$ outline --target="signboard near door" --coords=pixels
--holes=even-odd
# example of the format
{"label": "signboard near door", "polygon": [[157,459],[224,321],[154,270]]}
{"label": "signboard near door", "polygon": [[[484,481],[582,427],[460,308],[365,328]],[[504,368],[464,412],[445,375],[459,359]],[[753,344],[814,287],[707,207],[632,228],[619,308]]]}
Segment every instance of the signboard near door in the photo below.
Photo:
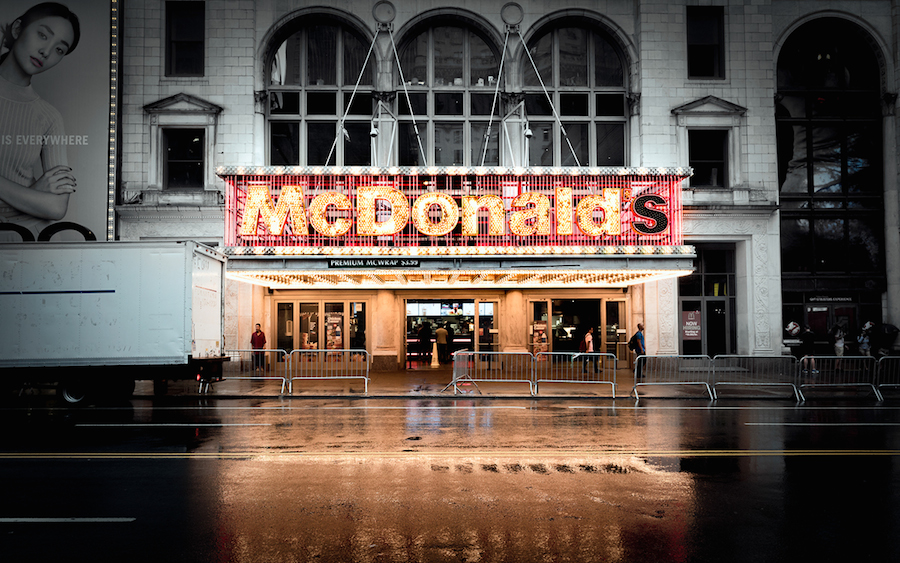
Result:
{"label": "signboard near door", "polygon": [[701,310],[697,310],[695,311],[682,311],[682,339],[688,341],[697,341],[702,340]]}

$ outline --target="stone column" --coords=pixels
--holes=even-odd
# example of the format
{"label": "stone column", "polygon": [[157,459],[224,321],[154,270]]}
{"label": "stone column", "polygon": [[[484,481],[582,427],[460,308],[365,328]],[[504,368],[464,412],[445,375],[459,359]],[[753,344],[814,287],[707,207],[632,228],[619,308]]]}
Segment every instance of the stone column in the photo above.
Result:
{"label": "stone column", "polygon": [[527,352],[527,318],[526,303],[523,292],[519,290],[509,290],[500,304],[500,350],[506,352]]}
{"label": "stone column", "polygon": [[372,305],[370,316],[367,339],[371,339],[373,345],[370,351],[372,355],[372,371],[390,371],[400,368],[400,354],[402,350],[402,338],[406,334],[400,309],[402,304],[393,291],[387,290],[377,290]]}

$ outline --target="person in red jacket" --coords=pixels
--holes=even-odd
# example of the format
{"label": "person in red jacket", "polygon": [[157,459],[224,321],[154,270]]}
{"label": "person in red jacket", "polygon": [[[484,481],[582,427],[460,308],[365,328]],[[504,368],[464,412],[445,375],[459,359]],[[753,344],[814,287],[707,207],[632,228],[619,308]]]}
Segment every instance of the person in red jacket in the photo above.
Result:
{"label": "person in red jacket", "polygon": [[[266,341],[265,333],[261,329],[261,325],[257,322],[255,331],[251,336],[250,342],[252,349],[257,350],[265,349]],[[261,369],[265,370],[265,356],[264,352],[253,352],[252,358],[254,371],[258,371]]]}

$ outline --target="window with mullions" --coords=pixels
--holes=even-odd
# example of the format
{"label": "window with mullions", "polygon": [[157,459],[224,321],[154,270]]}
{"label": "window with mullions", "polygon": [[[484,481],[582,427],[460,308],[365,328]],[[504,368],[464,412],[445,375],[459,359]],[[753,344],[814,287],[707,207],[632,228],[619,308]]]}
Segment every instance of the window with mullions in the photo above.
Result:
{"label": "window with mullions", "polygon": [[727,187],[727,152],[728,130],[688,130],[689,163],[695,173],[690,180],[691,187]]}
{"label": "window with mullions", "polygon": [[[368,64],[363,68],[370,47],[362,35],[337,20],[303,18],[303,27],[294,27],[270,52],[268,96],[269,164],[274,165],[333,165],[342,166],[371,164],[371,125],[374,103],[372,92],[374,62],[374,52],[369,58]],[[340,119],[347,113],[342,130],[339,130]],[[358,79],[359,85],[354,94]]]}
{"label": "window with mullions", "polygon": [[781,213],[782,268],[785,274],[793,277],[828,276],[845,278],[844,287],[852,290],[860,274],[879,277],[884,275],[884,236],[880,71],[873,43],[859,26],[837,18],[822,18],[803,25],[790,36],[782,48],[778,61],[778,101],[776,107]]}
{"label": "window with mullions", "polygon": [[403,165],[468,166],[499,164],[499,99],[495,103],[494,94],[499,78],[499,52],[483,35],[463,25],[442,25],[422,29],[399,49],[400,69],[396,76],[399,84],[397,100],[398,128],[398,164]]}
{"label": "window with mullions", "polygon": [[166,13],[166,33],[165,72],[166,76],[183,77],[203,76],[205,66],[204,62],[205,54],[204,44],[205,36],[205,1],[167,1],[165,5]]}
{"label": "window with mullions", "polygon": [[[622,52],[608,34],[599,30],[576,26],[555,28],[535,37],[528,45],[531,58],[526,55],[522,61],[525,93],[525,108],[532,136],[528,140],[528,165],[533,166],[573,166],[577,164],[584,166],[624,166],[626,158],[625,146],[627,114],[625,81],[626,67]],[[559,116],[559,124],[553,114],[554,107]],[[550,97],[543,91],[542,84],[547,88]]]}

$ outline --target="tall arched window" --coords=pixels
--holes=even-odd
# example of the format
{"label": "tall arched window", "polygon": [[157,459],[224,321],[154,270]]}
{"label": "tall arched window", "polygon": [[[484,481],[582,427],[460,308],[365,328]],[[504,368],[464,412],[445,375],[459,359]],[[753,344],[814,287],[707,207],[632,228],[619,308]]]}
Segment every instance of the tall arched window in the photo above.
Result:
{"label": "tall arched window", "polygon": [[[414,30],[411,37],[399,48],[400,72],[395,76],[406,83],[398,86],[397,104],[398,126],[398,161],[400,165],[470,166],[499,164],[499,99],[494,105],[494,94],[499,78],[499,53],[486,36],[474,28],[458,22],[448,21]],[[487,136],[492,107],[494,111],[494,121]]]}
{"label": "tall arched window", "polygon": [[[269,161],[270,165],[367,165],[371,163],[371,139],[369,135],[373,110],[372,86],[375,63],[373,53],[362,73],[370,43],[356,30],[336,19],[323,16],[298,18],[295,23],[276,37],[276,46],[269,54],[268,115]],[[340,121],[349,106],[350,111],[341,131]],[[359,79],[359,88],[354,97],[353,92]]]}
{"label": "tall arched window", "polygon": [[[798,321],[805,312],[797,309],[815,293],[833,296],[844,291],[849,298],[857,295],[862,307],[869,299],[873,315],[880,317],[879,294],[885,289],[882,145],[882,112],[879,63],[876,48],[868,34],[855,24],[839,18],[823,18],[801,25],[785,42],[778,57],[776,121],[778,130],[782,265],[784,283],[785,314]],[[822,332],[822,327],[814,326],[816,332]]]}
{"label": "tall arched window", "polygon": [[[532,134],[528,144],[528,162],[530,166],[576,165],[575,154],[581,166],[624,166],[626,157],[625,140],[627,112],[625,80],[627,75],[624,56],[612,37],[604,31],[568,21],[534,36],[528,43],[528,52],[522,62],[526,112]],[[564,137],[553,113],[554,107],[569,140]]]}

